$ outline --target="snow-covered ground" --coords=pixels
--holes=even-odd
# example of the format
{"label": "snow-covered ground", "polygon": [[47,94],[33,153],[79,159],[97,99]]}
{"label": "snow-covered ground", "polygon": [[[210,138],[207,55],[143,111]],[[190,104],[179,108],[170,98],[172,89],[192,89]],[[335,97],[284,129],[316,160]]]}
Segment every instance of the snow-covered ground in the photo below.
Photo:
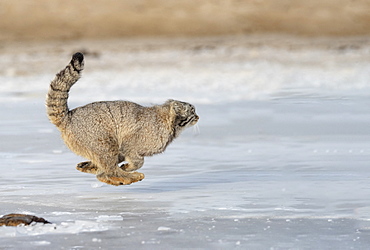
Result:
{"label": "snow-covered ground", "polygon": [[113,46],[120,42],[93,42],[84,46],[99,53],[87,55],[83,78],[71,89],[70,108],[93,101],[124,99],[147,104],[164,102],[167,98],[180,99],[194,104],[200,117],[199,130],[190,128],[170,145],[165,153],[148,158],[142,170],[146,177],[143,181],[129,186],[109,186],[97,181],[95,176],[75,171],[75,165],[83,160],[68,150],[59,137],[58,131],[48,121],[45,114],[44,99],[50,79],[69,62],[71,54],[78,49],[78,44],[37,46],[16,50],[14,46],[0,50],[0,163],[0,215],[14,212],[31,214],[45,218],[54,224],[22,227],[0,227],[0,249],[235,249],[366,249],[370,242],[370,114],[370,46],[296,46],[258,46],[224,42],[208,45],[165,46],[124,44],[126,48]]}

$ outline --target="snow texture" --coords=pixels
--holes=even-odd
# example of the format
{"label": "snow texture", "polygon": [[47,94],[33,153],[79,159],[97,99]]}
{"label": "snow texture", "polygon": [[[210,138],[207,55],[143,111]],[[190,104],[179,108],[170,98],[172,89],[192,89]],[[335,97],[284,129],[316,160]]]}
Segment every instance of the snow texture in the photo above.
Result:
{"label": "snow texture", "polygon": [[[0,214],[15,213],[27,213],[43,217],[54,224],[13,227],[0,227],[0,249],[366,249],[370,243],[370,168],[370,120],[369,109],[370,65],[369,48],[350,49],[345,51],[309,48],[298,50],[264,47],[224,49],[223,45],[211,50],[192,51],[175,49],[139,51],[104,51],[96,58],[87,56],[83,78],[71,90],[70,108],[93,101],[123,99],[135,101],[146,105],[163,102],[170,98],[194,103],[200,116],[199,129],[188,129],[162,154],[147,158],[142,171],[147,176],[143,181],[129,186],[111,186],[98,182],[94,176],[76,171],[74,166],[83,159],[70,152],[60,139],[58,131],[48,121],[45,114],[44,99],[49,83],[58,69],[62,69],[70,59],[63,53],[48,57],[40,52],[36,58],[25,52],[13,57],[6,53],[0,54],[0,62],[6,69],[0,72],[0,139],[1,174],[0,179]],[[52,62],[46,69],[37,67],[54,58],[60,66]],[[24,64],[36,68],[29,72]]]}

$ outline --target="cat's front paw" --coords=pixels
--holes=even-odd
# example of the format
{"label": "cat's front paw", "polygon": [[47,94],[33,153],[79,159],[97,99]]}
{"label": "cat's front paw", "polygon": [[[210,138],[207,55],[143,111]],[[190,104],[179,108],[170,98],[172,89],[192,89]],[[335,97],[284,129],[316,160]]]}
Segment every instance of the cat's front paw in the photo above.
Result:
{"label": "cat's front paw", "polygon": [[122,185],[129,185],[129,184],[143,180],[145,177],[145,175],[141,173],[137,172],[131,172],[133,173],[117,174],[108,174],[104,173],[97,175],[97,179],[100,181],[108,184],[117,186]]}
{"label": "cat's front paw", "polygon": [[128,163],[124,164],[120,167],[123,171],[127,172],[131,172],[136,170],[139,169],[139,168],[131,164],[126,164]]}

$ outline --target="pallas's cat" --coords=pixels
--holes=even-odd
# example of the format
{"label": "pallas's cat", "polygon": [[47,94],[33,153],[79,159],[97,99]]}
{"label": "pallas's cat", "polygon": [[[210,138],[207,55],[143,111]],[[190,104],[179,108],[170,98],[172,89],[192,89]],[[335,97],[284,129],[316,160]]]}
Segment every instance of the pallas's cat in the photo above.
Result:
{"label": "pallas's cat", "polygon": [[164,104],[147,107],[128,101],[106,101],[90,103],[84,106],[69,110],[67,103],[70,88],[77,82],[84,67],[84,56],[80,53],[75,53],[70,62],[63,70],[58,73],[50,85],[46,100],[47,114],[50,121],[58,128],[65,143],[73,152],[89,160],[78,164],[76,168],[80,171],[95,174],[98,180],[113,185],[124,185],[139,181],[144,178],[144,174],[134,171],[142,167],[144,162],[144,157],[149,156],[163,152],[166,148],[185,128],[196,124],[199,118],[195,111],[194,106],[188,103],[174,100],[168,100]]}

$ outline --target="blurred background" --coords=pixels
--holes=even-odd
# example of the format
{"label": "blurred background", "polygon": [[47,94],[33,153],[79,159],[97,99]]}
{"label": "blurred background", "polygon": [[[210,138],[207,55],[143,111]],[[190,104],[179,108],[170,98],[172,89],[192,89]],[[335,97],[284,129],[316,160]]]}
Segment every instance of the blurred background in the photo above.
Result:
{"label": "blurred background", "polygon": [[66,0],[0,0],[0,96],[5,100],[22,97],[43,99],[47,84],[56,72],[62,68],[74,52],[81,51],[88,57],[84,77],[73,89],[72,101],[84,103],[98,100],[130,98],[134,101],[157,102],[169,97],[189,100],[194,102],[211,103],[217,101],[233,101],[281,97],[301,95],[331,95],[338,90],[342,91],[340,96],[354,90],[361,94],[366,93],[363,89],[370,89],[368,65],[370,61],[370,0],[364,0],[184,0],[82,0],[78,1]]}
{"label": "blurred background", "polygon": [[123,37],[138,37],[159,36],[176,37],[253,34],[268,33],[280,33],[307,36],[354,36],[370,34],[370,0],[364,0],[262,0],[119,0],[81,0],[77,1],[69,0],[0,0],[0,41],[56,39],[94,38]]}
{"label": "blurred background", "polygon": [[[121,249],[123,240],[128,249],[175,249],[182,246],[199,249],[369,249],[370,207],[369,161],[370,157],[370,0],[55,0],[0,0],[0,142],[0,198],[0,213],[27,212],[57,223],[57,228],[35,227],[22,231],[0,228],[1,249],[40,249],[40,247],[76,249],[84,246],[88,249]],[[70,152],[61,142],[59,131],[46,119],[45,96],[55,74],[64,68],[77,50],[83,52],[86,58],[83,76],[71,90],[68,102],[70,108],[101,100],[129,100],[145,105],[161,103],[170,98],[190,102],[198,108],[200,133],[188,128],[164,154],[147,159],[143,171],[147,177],[144,181],[127,187],[106,187],[96,181],[94,176],[81,174],[73,168],[82,159]]]}

